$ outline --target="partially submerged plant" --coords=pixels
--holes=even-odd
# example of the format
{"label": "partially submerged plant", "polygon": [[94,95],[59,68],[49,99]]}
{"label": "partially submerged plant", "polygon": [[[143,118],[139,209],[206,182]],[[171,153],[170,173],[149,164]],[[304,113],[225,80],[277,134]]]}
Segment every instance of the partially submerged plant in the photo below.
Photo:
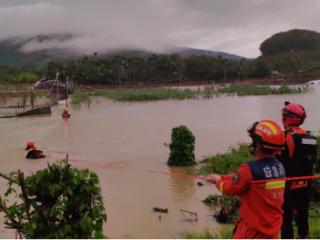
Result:
{"label": "partially submerged plant", "polygon": [[197,163],[195,161],[195,156],[194,152],[195,148],[195,138],[191,131],[185,126],[180,126],[172,129],[171,137],[171,141],[172,141],[169,146],[170,150],[170,155],[167,163],[168,163],[169,166],[191,166]]}
{"label": "partially submerged plant", "polygon": [[223,223],[231,223],[235,220],[238,215],[238,210],[240,205],[239,198],[233,197],[229,197],[225,195],[212,195],[210,194],[202,201],[206,204],[213,205],[216,210],[216,211],[214,215],[218,222]]}

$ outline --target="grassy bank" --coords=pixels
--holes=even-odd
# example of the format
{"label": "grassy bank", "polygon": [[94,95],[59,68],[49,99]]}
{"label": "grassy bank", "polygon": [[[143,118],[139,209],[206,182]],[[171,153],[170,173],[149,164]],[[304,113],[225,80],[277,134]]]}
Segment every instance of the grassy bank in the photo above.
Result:
{"label": "grassy bank", "polygon": [[268,86],[242,85],[236,84],[232,84],[232,85],[220,87],[208,87],[200,88],[195,90],[185,89],[152,88],[121,89],[108,89],[104,90],[84,91],[79,91],[74,94],[73,98],[72,103],[76,105],[84,101],[88,100],[89,97],[94,96],[100,96],[116,101],[126,101],[131,102],[148,101],[152,101],[172,99],[178,100],[189,99],[196,99],[194,98],[206,99],[211,98],[218,95],[225,94],[229,94],[241,96],[250,95],[258,95],[281,94],[292,94],[305,92],[308,89],[304,88],[298,88],[286,86],[282,86],[278,88],[275,88]]}
{"label": "grassy bank", "polygon": [[155,88],[140,88],[142,89],[136,88],[138,89],[114,89],[91,91],[82,91],[76,92],[73,96],[72,103],[76,105],[82,102],[87,100],[93,96],[98,96],[117,101],[137,102],[146,101],[155,101],[160,100],[175,99],[179,100],[195,98],[198,96],[197,92],[188,89],[182,90],[177,89]]}
{"label": "grassy bank", "polygon": [[262,86],[258,85],[254,85],[248,84],[250,85],[238,84],[232,84],[227,86],[226,86],[219,89],[219,93],[223,93],[231,95],[243,96],[258,95],[268,95],[289,94],[296,94],[306,92],[308,88],[306,87],[292,87],[285,85],[278,87]]}
{"label": "grassy bank", "polygon": [[187,232],[183,234],[182,235],[183,238],[188,239],[232,239],[233,225],[229,224],[227,224],[222,226],[221,225],[220,232],[216,234],[212,233],[209,229],[205,229],[200,232]]}

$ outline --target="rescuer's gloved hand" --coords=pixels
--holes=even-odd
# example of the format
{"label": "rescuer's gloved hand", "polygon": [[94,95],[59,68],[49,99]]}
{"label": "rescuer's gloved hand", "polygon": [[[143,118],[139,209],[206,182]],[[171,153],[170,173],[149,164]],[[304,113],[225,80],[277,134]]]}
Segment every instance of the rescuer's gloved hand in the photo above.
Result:
{"label": "rescuer's gloved hand", "polygon": [[209,175],[206,177],[207,181],[211,183],[215,183],[216,181],[221,180],[221,176],[217,174],[213,174]]}

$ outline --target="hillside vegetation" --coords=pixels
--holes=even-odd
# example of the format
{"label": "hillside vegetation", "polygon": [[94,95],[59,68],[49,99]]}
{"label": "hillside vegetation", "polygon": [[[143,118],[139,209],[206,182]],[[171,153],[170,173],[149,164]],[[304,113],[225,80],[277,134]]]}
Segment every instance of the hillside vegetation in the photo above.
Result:
{"label": "hillside vegetation", "polygon": [[[318,79],[320,75],[320,34],[314,31],[294,29],[289,31],[275,34],[261,43],[260,48],[262,55],[255,59],[247,59],[224,53],[194,49],[182,48],[167,54],[156,54],[139,50],[123,50],[106,53],[93,52],[91,56],[62,55],[59,61],[54,55],[59,55],[59,50],[37,51],[33,54],[21,53],[18,49],[23,49],[24,43],[19,43],[15,48],[13,43],[4,42],[0,43],[0,60],[8,66],[11,61],[21,65],[27,56],[31,54],[34,58],[28,62],[36,61],[41,65],[37,57],[44,57],[48,63],[44,65],[46,74],[51,78],[55,77],[58,71],[63,81],[67,75],[81,84],[100,84],[109,85],[144,84],[198,82],[219,83],[237,82],[249,79],[258,83],[260,79],[265,83],[290,83],[294,82],[301,83],[311,79]],[[29,40],[41,43],[52,39],[43,37]],[[21,81],[13,81],[9,78],[5,78],[8,83]],[[63,41],[59,37],[54,36],[55,40]],[[13,54],[19,54],[17,58],[13,58]]]}
{"label": "hillside vegetation", "polygon": [[274,71],[278,72],[281,77],[298,81],[302,81],[308,79],[317,79],[320,75],[320,33],[314,31],[294,29],[289,31],[278,33],[265,40],[260,46],[262,56],[256,59],[257,62],[260,62],[261,70],[266,72]]}
{"label": "hillside vegetation", "polygon": [[43,72],[37,70],[31,69],[17,69],[12,67],[2,66],[0,64],[0,84],[12,84],[33,83],[40,78],[43,73]]}
{"label": "hillside vegetation", "polygon": [[294,29],[292,30],[278,33],[265,40],[260,46],[260,50],[263,56],[267,55],[281,53],[296,51],[320,51],[320,34],[314,31]]}
{"label": "hillside vegetation", "polygon": [[[69,42],[78,36],[66,33],[65,34],[57,33],[58,34],[40,35],[36,35],[32,37],[23,37],[0,40],[0,65],[7,65],[13,67],[45,67],[50,61],[61,60],[67,60],[78,59],[89,56],[79,50],[60,47],[66,42]],[[244,58],[233,54],[232,54],[207,50],[188,48],[180,48],[176,47],[165,51],[163,54],[176,54],[184,57],[193,56],[212,56],[217,57],[219,56],[226,59],[239,60]],[[91,54],[99,54],[99,58],[108,59],[116,56],[125,57],[138,57],[145,58],[157,53],[156,52],[139,49],[113,49],[115,50],[101,51]]]}
{"label": "hillside vegetation", "polygon": [[118,56],[108,59],[100,59],[98,56],[65,62],[50,62],[48,69],[49,76],[54,76],[56,71],[62,71],[83,83],[91,82],[95,82],[111,84],[124,83],[147,82],[174,82],[195,81],[228,82],[241,81],[245,79],[266,79],[271,83],[305,82],[310,79],[316,79],[320,77],[320,34],[314,31],[294,29],[286,32],[277,33],[269,38],[262,42],[260,48],[262,55],[255,59],[228,59],[217,56],[200,56],[196,55],[188,56],[182,56],[175,54],[156,54],[143,58]]}

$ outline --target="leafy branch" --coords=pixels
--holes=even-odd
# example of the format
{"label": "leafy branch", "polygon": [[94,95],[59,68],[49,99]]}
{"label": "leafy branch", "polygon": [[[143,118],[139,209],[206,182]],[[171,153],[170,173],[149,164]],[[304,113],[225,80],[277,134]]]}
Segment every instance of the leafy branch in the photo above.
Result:
{"label": "leafy branch", "polygon": [[[5,215],[5,224],[9,228],[16,229],[20,236],[26,238],[103,238],[103,224],[107,218],[101,194],[99,180],[96,174],[86,169],[82,170],[71,167],[67,160],[63,160],[49,166],[45,169],[37,172],[25,178],[23,173],[19,170],[8,175],[0,173],[0,176],[8,181],[8,187],[4,197],[14,194],[15,202],[8,205],[8,200],[0,198],[0,211],[3,211]],[[17,193],[17,187],[21,190]]]}

